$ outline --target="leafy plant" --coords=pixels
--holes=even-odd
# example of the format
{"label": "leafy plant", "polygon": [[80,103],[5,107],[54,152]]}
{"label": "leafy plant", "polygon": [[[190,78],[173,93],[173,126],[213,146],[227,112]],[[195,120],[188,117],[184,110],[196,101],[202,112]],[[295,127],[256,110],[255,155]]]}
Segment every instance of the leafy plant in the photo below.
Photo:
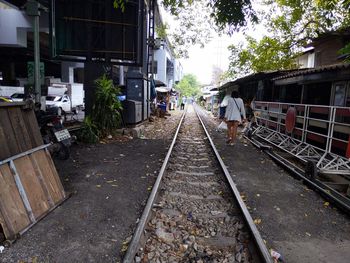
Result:
{"label": "leafy plant", "polygon": [[176,89],[180,91],[182,97],[183,96],[190,97],[198,95],[200,92],[200,86],[198,81],[195,75],[191,74],[186,74],[182,79],[176,86]]}
{"label": "leafy plant", "polygon": [[114,0],[113,3],[113,7],[116,9],[120,8],[122,11],[123,12],[125,11],[126,3],[129,1],[127,0]]}
{"label": "leafy plant", "polygon": [[95,95],[95,102],[92,111],[92,121],[97,127],[100,131],[102,136],[105,136],[112,133],[114,129],[119,128],[121,121],[121,114],[122,106],[120,102],[117,97],[120,93],[120,89],[113,85],[113,80],[107,78],[106,75],[104,75],[95,81],[97,87]]}
{"label": "leafy plant", "polygon": [[166,38],[168,34],[167,33],[168,28],[169,30],[169,25],[167,23],[163,23],[165,24],[162,24],[156,27],[156,30],[155,28],[158,37],[162,39],[165,39]]}
{"label": "leafy plant", "polygon": [[81,130],[78,136],[81,141],[89,143],[96,143],[100,138],[114,133],[114,130],[120,126],[121,122],[121,114],[122,106],[120,102],[117,97],[120,93],[119,88],[113,85],[113,81],[104,75],[95,81],[96,85],[95,100],[93,107],[91,116],[85,117],[83,125]]}
{"label": "leafy plant", "polygon": [[345,62],[346,62],[350,63],[350,43],[348,43],[344,48],[340,49],[339,53],[342,55],[345,55]]}
{"label": "leafy plant", "polygon": [[99,131],[97,127],[92,121],[91,117],[90,116],[86,116],[84,120],[83,125],[79,133],[78,134],[78,139],[83,142],[90,143],[97,143],[99,139]]}

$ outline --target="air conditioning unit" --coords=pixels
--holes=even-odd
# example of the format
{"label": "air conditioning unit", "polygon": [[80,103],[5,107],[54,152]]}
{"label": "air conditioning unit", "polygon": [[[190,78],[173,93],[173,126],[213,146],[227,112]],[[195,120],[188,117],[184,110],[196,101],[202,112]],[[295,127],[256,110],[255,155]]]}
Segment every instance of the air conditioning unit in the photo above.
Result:
{"label": "air conditioning unit", "polygon": [[124,100],[123,106],[124,110],[123,111],[123,115],[125,123],[130,124],[134,124],[138,123],[142,121],[142,102],[140,101],[130,100],[126,100],[125,102]]}

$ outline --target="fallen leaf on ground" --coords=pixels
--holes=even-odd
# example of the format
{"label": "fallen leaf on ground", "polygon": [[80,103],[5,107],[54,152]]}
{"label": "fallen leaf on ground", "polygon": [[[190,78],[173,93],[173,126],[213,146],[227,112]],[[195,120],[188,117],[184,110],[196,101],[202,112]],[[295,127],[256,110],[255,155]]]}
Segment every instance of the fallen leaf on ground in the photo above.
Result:
{"label": "fallen leaf on ground", "polygon": [[324,206],[327,207],[329,206],[329,202],[324,202]]}
{"label": "fallen leaf on ground", "polygon": [[101,188],[101,185],[96,185],[97,188]]}
{"label": "fallen leaf on ground", "polygon": [[260,219],[255,219],[254,222],[256,225],[260,224],[262,220]]}
{"label": "fallen leaf on ground", "polygon": [[311,234],[307,232],[305,232],[306,235],[310,237],[311,237]]}

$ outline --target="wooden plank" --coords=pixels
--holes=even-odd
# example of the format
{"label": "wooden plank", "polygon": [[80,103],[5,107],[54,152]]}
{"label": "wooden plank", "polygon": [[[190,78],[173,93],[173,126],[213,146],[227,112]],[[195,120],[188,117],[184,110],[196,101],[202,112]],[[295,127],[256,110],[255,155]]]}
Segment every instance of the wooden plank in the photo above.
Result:
{"label": "wooden plank", "polygon": [[43,140],[40,131],[37,121],[36,117],[33,110],[22,110],[22,115],[28,132],[30,136],[32,147],[33,148],[37,147],[43,144]]}
{"label": "wooden plank", "polygon": [[53,176],[53,178],[55,181],[56,182],[58,191],[60,191],[62,197],[65,198],[66,196],[64,189],[61,182],[60,178],[53,162],[50,154],[48,150],[46,148],[44,151],[48,162],[50,166]]}
{"label": "wooden plank", "polygon": [[9,225],[11,225],[5,222],[5,218],[2,213],[2,208],[3,210],[2,205],[0,201],[0,224],[1,230],[0,228],[1,234],[2,232],[5,237],[5,239],[8,239],[12,237],[10,236],[14,236],[14,232],[12,227],[10,231],[7,226]]}
{"label": "wooden plank", "polygon": [[[0,160],[2,160],[7,158],[12,155],[11,154],[8,144],[8,140],[7,142],[5,133],[4,128],[0,123],[0,146],[1,144],[0,153]],[[4,157],[6,158],[3,158]]]}
{"label": "wooden plank", "polygon": [[16,168],[25,191],[28,199],[35,218],[37,218],[44,214],[50,207],[46,199],[45,194],[42,188],[39,180],[32,163],[28,156],[24,156],[14,161]]}
{"label": "wooden plank", "polygon": [[0,141],[5,141],[8,147],[10,154],[11,155],[6,155],[6,152],[3,152],[2,149],[3,147],[0,148],[0,159],[2,160],[10,157],[20,152],[20,148],[16,140],[11,123],[9,117],[7,108],[0,108],[0,126],[2,126],[4,139],[0,139]]}
{"label": "wooden plank", "polygon": [[26,102],[0,102],[0,108],[13,107],[13,106],[18,107],[22,107],[26,105]]}
{"label": "wooden plank", "polygon": [[30,137],[25,125],[25,124],[20,107],[9,107],[8,110],[9,117],[17,143],[19,147],[19,152],[15,153],[17,154],[21,152],[23,152],[33,148],[32,145]]}
{"label": "wooden plank", "polygon": [[46,156],[44,150],[40,150],[30,155],[30,159],[31,159],[43,189],[47,198],[48,202],[52,208],[56,203],[57,203],[62,200],[63,196],[60,190],[60,185],[58,185],[51,168]]}
{"label": "wooden plank", "polygon": [[0,207],[2,218],[2,223],[6,238],[8,238],[15,235],[26,227],[31,223],[21,198],[17,189],[16,184],[8,164],[3,164],[5,165],[0,166]]}

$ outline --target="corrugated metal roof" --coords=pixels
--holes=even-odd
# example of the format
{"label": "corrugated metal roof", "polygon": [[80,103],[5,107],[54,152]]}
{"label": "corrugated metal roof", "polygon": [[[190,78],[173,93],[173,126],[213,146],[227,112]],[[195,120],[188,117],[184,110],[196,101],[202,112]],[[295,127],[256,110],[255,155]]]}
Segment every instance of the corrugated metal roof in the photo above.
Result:
{"label": "corrugated metal roof", "polygon": [[301,69],[275,78],[272,80],[277,80],[284,79],[292,77],[294,77],[302,75],[306,75],[323,72],[327,71],[331,71],[336,70],[350,68],[350,64],[346,63],[341,63],[337,64],[330,65],[314,68]]}
{"label": "corrugated metal roof", "polygon": [[265,77],[270,77],[274,75],[279,75],[284,74],[288,72],[294,72],[295,70],[296,69],[293,69],[289,70],[275,70],[259,72],[250,74],[241,78],[236,79],[228,82],[219,87],[218,89],[221,90],[225,89],[233,85],[237,85],[247,81],[252,81],[257,79],[261,79]]}

